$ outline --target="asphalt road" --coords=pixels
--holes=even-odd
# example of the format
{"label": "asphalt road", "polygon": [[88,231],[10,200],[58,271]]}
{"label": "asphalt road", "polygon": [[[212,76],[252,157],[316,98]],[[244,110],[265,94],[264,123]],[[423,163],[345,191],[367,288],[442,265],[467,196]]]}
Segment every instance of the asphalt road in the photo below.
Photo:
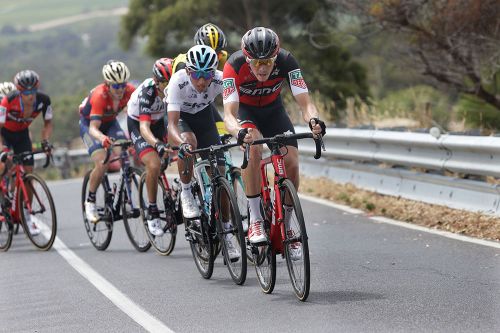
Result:
{"label": "asphalt road", "polygon": [[53,249],[47,252],[37,251],[23,234],[16,235],[10,250],[0,254],[0,332],[139,332],[143,331],[208,332],[276,331],[297,332],[500,332],[500,249],[493,247],[456,240],[429,233],[376,222],[365,216],[349,213],[303,199],[302,203],[306,217],[310,245],[311,267],[311,291],[307,302],[301,303],[294,296],[284,261],[279,257],[276,288],[270,296],[260,291],[253,266],[249,266],[247,281],[243,286],[235,286],[220,258],[217,262],[211,280],[204,280],[197,271],[187,244],[180,231],[175,251],[168,257],[159,256],[152,250],[146,253],[138,253],[129,242],[122,224],[116,225],[110,247],[104,252],[95,251],[88,239],[83,226],[79,201],[81,180],[49,183],[55,200],[59,224],[57,241]]}

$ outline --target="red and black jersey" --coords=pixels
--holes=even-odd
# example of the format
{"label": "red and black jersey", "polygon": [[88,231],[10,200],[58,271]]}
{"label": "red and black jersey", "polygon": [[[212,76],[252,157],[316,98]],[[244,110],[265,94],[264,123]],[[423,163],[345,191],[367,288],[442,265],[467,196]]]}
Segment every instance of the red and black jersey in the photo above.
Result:
{"label": "red and black jersey", "polygon": [[107,85],[104,83],[95,87],[90,93],[82,102],[80,106],[80,115],[86,119],[95,120],[99,120],[105,123],[109,122],[115,119],[118,114],[125,108],[135,88],[132,84],[128,83],[123,96],[119,102],[116,112],[113,108],[113,101]]}
{"label": "red and black jersey", "polygon": [[232,54],[224,66],[223,77],[224,86],[223,97],[224,103],[235,102],[257,107],[268,105],[279,99],[283,81],[287,80],[294,96],[308,91],[300,69],[298,63],[291,53],[284,49],[280,49],[275,62],[273,70],[267,81],[263,82],[258,81],[251,71],[250,66],[241,50]]}
{"label": "red and black jersey", "polygon": [[52,111],[51,102],[49,96],[43,93],[37,92],[31,115],[27,117],[24,111],[25,107],[22,102],[19,91],[14,91],[1,99],[0,110],[0,123],[4,123],[3,127],[10,131],[15,132],[21,131],[29,127],[31,123],[39,114],[43,114],[44,120],[52,120]]}

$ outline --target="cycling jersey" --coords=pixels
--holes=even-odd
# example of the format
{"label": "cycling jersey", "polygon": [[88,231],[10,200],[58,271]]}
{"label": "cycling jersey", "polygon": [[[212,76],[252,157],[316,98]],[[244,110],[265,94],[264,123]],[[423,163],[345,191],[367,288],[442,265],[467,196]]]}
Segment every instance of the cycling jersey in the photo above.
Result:
{"label": "cycling jersey", "polygon": [[241,50],[233,53],[224,66],[224,82],[223,103],[235,102],[258,107],[269,105],[273,102],[279,100],[282,85],[285,79],[288,83],[294,96],[308,91],[306,84],[302,76],[298,63],[291,53],[281,48],[275,62],[274,68],[268,79],[264,82],[259,82],[253,74],[242,51]]}
{"label": "cycling jersey", "polygon": [[[174,73],[186,67],[185,62],[186,64],[186,54],[179,54],[174,60],[172,67],[173,74]],[[219,63],[218,65],[218,69],[222,71],[227,60],[228,56],[228,55],[227,51],[223,50],[216,54],[218,54],[218,59]]]}
{"label": "cycling jersey", "polygon": [[132,94],[127,105],[127,112],[129,117],[137,121],[150,121],[151,123],[155,123],[163,118],[166,112],[166,105],[162,99],[158,94],[158,90],[156,86],[155,81],[151,78],[147,78]]}
{"label": "cycling jersey", "polygon": [[19,91],[15,91],[2,98],[0,106],[0,123],[4,123],[3,127],[8,130],[14,132],[18,132],[27,129],[31,123],[39,114],[43,115],[44,120],[51,120],[53,115],[52,112],[51,102],[49,96],[43,93],[37,92],[31,115],[29,117],[25,117],[24,111],[25,109]]}
{"label": "cycling jersey", "polygon": [[172,76],[170,81],[165,91],[168,112],[177,111],[194,114],[205,109],[208,105],[214,101],[216,96],[222,93],[222,71],[217,70],[206,91],[199,93],[192,84],[189,75],[185,70],[180,70]]}
{"label": "cycling jersey", "polygon": [[113,101],[107,85],[104,83],[95,87],[90,93],[82,102],[80,106],[80,114],[82,118],[93,120],[99,120],[104,123],[113,121],[116,117],[125,107],[135,88],[132,84],[128,83],[125,89],[124,95],[118,104],[116,111],[113,108]]}

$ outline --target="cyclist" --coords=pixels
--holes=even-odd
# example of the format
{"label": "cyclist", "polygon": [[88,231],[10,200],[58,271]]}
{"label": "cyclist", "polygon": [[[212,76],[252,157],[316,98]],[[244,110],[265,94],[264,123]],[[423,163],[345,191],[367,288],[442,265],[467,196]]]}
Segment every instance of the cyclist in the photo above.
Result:
{"label": "cyclist", "polygon": [[130,76],[130,72],[126,65],[122,62],[114,60],[110,60],[102,67],[102,74],[104,79],[104,83],[100,84],[90,91],[90,93],[82,102],[79,108],[80,112],[80,135],[85,145],[87,146],[88,152],[94,162],[94,167],[90,175],[89,184],[89,191],[87,199],[85,203],[86,217],[91,223],[97,223],[99,218],[96,209],[96,191],[108,166],[101,164],[105,157],[104,148],[109,148],[112,143],[112,139],[121,140],[127,139],[125,134],[115,117],[127,107],[127,103],[132,93],[135,89],[133,85],[127,82]]}
{"label": "cyclist", "polygon": [[0,103],[2,99],[2,98],[7,95],[11,92],[15,90],[17,90],[15,84],[11,82],[2,82],[4,83],[0,83]]}
{"label": "cyclist", "polygon": [[163,100],[165,96],[164,91],[172,75],[172,64],[173,60],[168,58],[160,58],[154,63],[152,71],[154,76],[145,80],[134,92],[128,102],[127,109],[128,116],[127,121],[128,129],[131,139],[134,144],[137,153],[146,168],[147,173],[146,182],[149,204],[147,221],[150,233],[156,236],[160,236],[164,233],[159,220],[159,212],[156,203],[157,196],[158,178],[160,174],[160,156],[167,152],[169,146],[163,141],[166,137],[166,126],[164,122],[164,116],[166,113],[166,105]]}
{"label": "cyclist", "polygon": [[[280,47],[279,39],[276,33],[270,29],[262,27],[257,27],[250,30],[242,36],[241,49],[230,56],[224,67],[224,90],[223,94],[224,112],[224,120],[226,127],[231,134],[237,138],[239,143],[249,144],[262,136],[269,137],[280,133],[295,132],[292,123],[285,110],[280,94],[283,82],[286,80],[297,103],[301,109],[303,119],[309,126],[314,134],[325,134],[325,123],[318,119],[318,112],[311,100],[304,80],[297,62],[290,52]],[[243,177],[250,210],[250,226],[248,232],[248,236],[251,243],[260,243],[266,241],[266,236],[263,230],[263,219],[260,209],[260,182],[259,165],[262,154],[262,146],[251,146],[249,166],[243,171]],[[282,150],[287,153],[284,158],[288,176],[298,189],[299,183],[299,175],[297,141],[293,140]],[[291,207],[285,209],[285,223],[288,224],[293,212]]]}
{"label": "cyclist", "polygon": [[[50,146],[48,142],[52,132],[52,119],[53,115],[50,98],[49,96],[38,91],[40,81],[39,76],[34,70],[23,70],[16,74],[14,78],[14,83],[17,90],[12,91],[2,98],[0,106],[0,150],[1,154],[5,154],[4,150],[4,146],[11,147],[15,154],[32,151],[32,144],[28,129],[33,120],[42,113],[44,124],[41,135],[42,137],[42,147],[48,154],[50,151]],[[40,230],[35,220],[36,218],[28,213],[27,209],[24,207],[26,220],[31,235],[35,236],[39,234]],[[26,171],[29,173],[33,171],[34,162],[33,155],[27,157],[22,161]],[[4,160],[3,155],[0,160]]]}
{"label": "cyclist", "polygon": [[[218,68],[221,72],[228,57],[228,52],[224,50],[227,44],[226,38],[224,32],[216,24],[208,23],[198,29],[194,37],[194,41],[195,45],[205,45],[210,47],[216,51],[219,63]],[[221,116],[215,107],[213,109],[213,114],[219,134],[220,136],[228,133],[226,130]],[[180,54],[174,59],[173,68],[174,73],[181,69],[185,68],[186,54]]]}
{"label": "cyclist", "polygon": [[[185,159],[192,149],[209,147],[211,145],[217,145],[221,143],[213,115],[215,111],[214,101],[217,96],[222,93],[222,72],[217,69],[218,61],[216,51],[205,45],[196,45],[188,50],[186,58],[186,68],[181,70],[174,74],[167,88],[167,109],[169,129],[169,137],[173,144],[180,145],[178,164],[179,175],[181,180],[181,202],[184,218],[192,219],[200,216],[199,208],[193,197],[191,189],[192,165],[191,158]],[[227,249],[230,259],[237,259],[240,255],[230,240]],[[225,162],[223,151],[219,151],[216,161],[223,175]],[[231,228],[231,222],[224,222],[225,229]],[[187,168],[188,172],[184,175],[185,163],[188,163]],[[202,154],[202,158],[206,159],[209,154]],[[226,237],[231,238],[228,233]]]}

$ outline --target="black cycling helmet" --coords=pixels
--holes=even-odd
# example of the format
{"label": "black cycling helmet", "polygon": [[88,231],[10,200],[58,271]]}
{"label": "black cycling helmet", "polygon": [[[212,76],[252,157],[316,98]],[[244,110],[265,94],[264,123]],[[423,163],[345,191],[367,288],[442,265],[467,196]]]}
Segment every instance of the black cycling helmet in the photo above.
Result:
{"label": "black cycling helmet", "polygon": [[227,43],[225,35],[221,29],[216,25],[211,23],[207,23],[198,29],[194,37],[195,44],[200,45],[204,45],[212,47],[216,52],[220,52],[222,50],[226,47]]}
{"label": "black cycling helmet", "polygon": [[39,85],[39,75],[35,72],[32,70],[23,70],[15,75],[14,79],[14,83],[19,91],[37,89]]}
{"label": "black cycling helmet", "polygon": [[280,46],[279,39],[276,33],[270,29],[263,27],[257,27],[250,30],[243,35],[241,43],[241,48],[245,56],[251,59],[264,59],[271,58],[277,55],[279,51]]}

